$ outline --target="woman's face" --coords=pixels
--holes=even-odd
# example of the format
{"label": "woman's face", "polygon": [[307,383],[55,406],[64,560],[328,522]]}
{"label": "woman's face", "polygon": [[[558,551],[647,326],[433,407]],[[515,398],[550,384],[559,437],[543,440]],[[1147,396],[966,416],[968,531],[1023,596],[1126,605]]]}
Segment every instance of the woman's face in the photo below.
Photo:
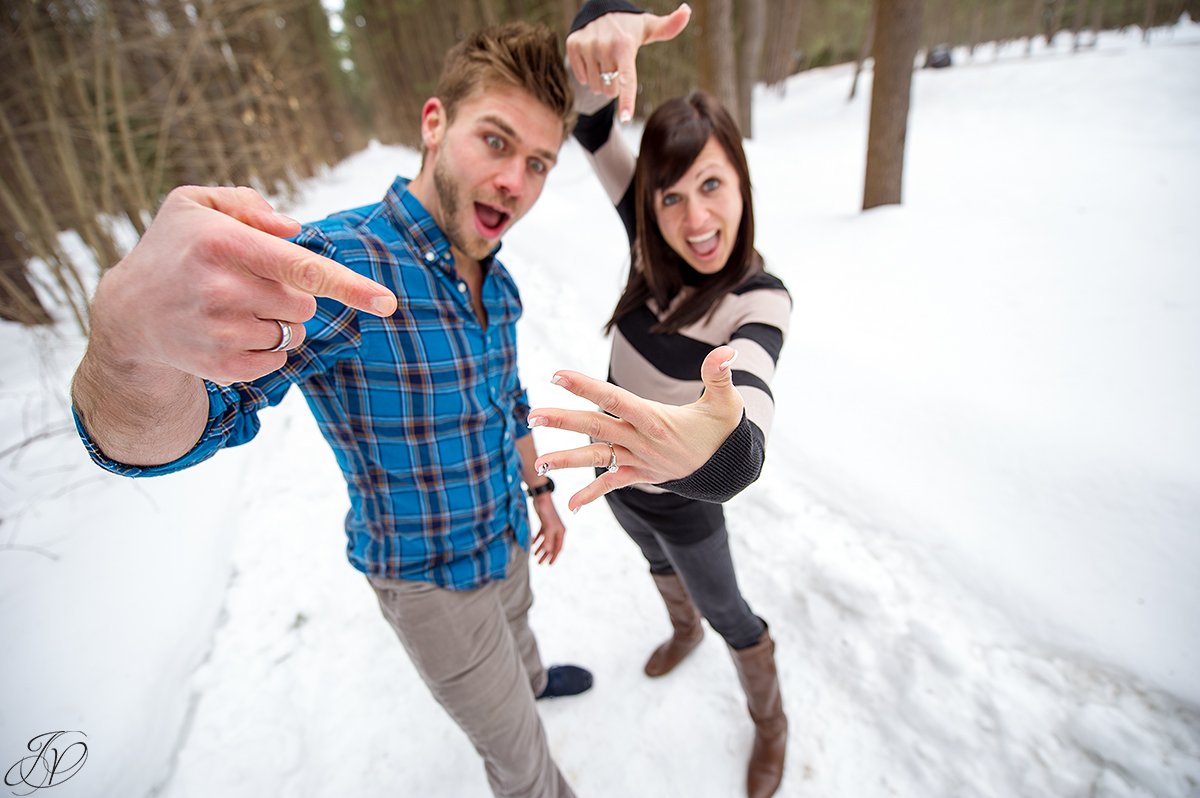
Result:
{"label": "woman's face", "polygon": [[654,200],[656,217],[661,233],[667,244],[694,269],[703,274],[716,274],[726,265],[739,231],[743,208],[740,179],[730,159],[715,138],[711,136],[682,178],[671,186],[656,192]]}

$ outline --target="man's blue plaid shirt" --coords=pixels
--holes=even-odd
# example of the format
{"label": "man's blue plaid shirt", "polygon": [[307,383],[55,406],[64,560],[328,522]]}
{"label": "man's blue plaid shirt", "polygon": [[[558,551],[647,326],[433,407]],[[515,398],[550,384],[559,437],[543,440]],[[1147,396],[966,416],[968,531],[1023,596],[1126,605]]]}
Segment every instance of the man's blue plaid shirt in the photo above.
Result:
{"label": "man's blue plaid shirt", "polygon": [[345,475],[352,504],[346,523],[349,562],[369,576],[426,581],[454,589],[468,589],[505,576],[512,539],[528,549],[529,527],[516,440],[527,434],[528,401],[517,375],[516,323],[523,310],[515,283],[498,260],[487,263],[481,294],[489,325],[483,327],[472,308],[468,287],[456,274],[448,240],[399,177],[381,203],[340,213],[304,228],[296,242],[392,289],[400,305],[386,320],[360,313],[333,300],[319,299],[317,314],[307,323],[305,343],[291,353],[284,368],[255,381],[223,387],[208,382],[209,423],[194,449],[174,463],[148,468],[131,467],[106,459],[76,421],[93,460],[111,471],[128,476],[149,476],[177,471],[205,460],[222,448],[248,442],[259,430],[258,410],[279,403],[293,383],[300,386]]}

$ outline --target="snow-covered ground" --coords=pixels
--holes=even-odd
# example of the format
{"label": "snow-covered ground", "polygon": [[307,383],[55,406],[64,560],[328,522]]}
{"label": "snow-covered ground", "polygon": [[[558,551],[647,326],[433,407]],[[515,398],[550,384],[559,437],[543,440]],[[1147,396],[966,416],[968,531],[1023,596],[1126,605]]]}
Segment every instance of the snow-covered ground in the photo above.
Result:
{"label": "snow-covered ground", "polygon": [[[806,73],[759,97],[750,155],[762,252],[795,297],[793,324],[774,387],[779,409],[764,478],[727,506],[735,559],[747,598],[772,626],[792,730],[782,796],[1200,796],[1200,401],[1200,26],[1184,23],[1144,46],[1135,33],[1105,35],[1095,50],[977,51],[975,61],[915,76],[904,206],[859,213],[868,94],[848,105],[849,67]],[[468,798],[488,795],[481,766],[466,739],[432,701],[343,551],[344,483],[299,394],[265,416],[260,439],[181,475],[135,483],[93,469],[69,428],[65,389],[83,344],[74,333],[37,334],[0,325],[0,772],[19,762],[34,735],[63,730],[58,747],[86,741],[87,761],[49,796],[398,796]],[[600,503],[568,517],[568,546],[557,566],[536,568],[534,620],[548,662],[583,662],[597,674],[591,693],[541,707],[555,755],[581,796],[731,797],[740,793],[752,732],[728,654],[715,634],[669,679],[646,680],[640,666],[668,625],[638,553]],[[503,256],[524,290],[521,369],[536,406],[571,401],[547,380],[557,367],[604,374],[607,350],[599,332],[624,278],[623,233],[575,145],[569,143],[540,203],[509,237]],[[373,146],[310,185],[290,213],[303,219],[376,200],[395,174],[416,170],[413,152]],[[537,431],[541,450],[575,444],[565,433]],[[587,475],[559,474],[562,501]]]}

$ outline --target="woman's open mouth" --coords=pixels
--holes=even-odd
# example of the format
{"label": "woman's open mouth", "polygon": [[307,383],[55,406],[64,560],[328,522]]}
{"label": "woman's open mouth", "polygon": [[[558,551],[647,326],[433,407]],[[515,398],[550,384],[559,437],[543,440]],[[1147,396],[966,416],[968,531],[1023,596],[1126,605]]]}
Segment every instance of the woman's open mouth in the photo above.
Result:
{"label": "woman's open mouth", "polygon": [[697,236],[687,237],[686,240],[690,248],[698,257],[703,258],[709,257],[715,253],[718,247],[720,238],[719,231],[715,229],[707,233]]}

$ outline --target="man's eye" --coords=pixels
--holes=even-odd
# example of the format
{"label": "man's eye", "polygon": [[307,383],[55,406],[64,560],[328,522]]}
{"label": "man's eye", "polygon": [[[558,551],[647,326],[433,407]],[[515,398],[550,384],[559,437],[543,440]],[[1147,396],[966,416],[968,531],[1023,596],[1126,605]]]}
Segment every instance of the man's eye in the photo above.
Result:
{"label": "man's eye", "polygon": [[542,161],[538,159],[530,159],[529,164],[530,169],[536,174],[541,175],[546,173],[547,169],[546,164]]}
{"label": "man's eye", "polygon": [[504,142],[500,137],[493,134],[486,134],[484,139],[488,147],[494,150],[502,150],[504,147]]}

